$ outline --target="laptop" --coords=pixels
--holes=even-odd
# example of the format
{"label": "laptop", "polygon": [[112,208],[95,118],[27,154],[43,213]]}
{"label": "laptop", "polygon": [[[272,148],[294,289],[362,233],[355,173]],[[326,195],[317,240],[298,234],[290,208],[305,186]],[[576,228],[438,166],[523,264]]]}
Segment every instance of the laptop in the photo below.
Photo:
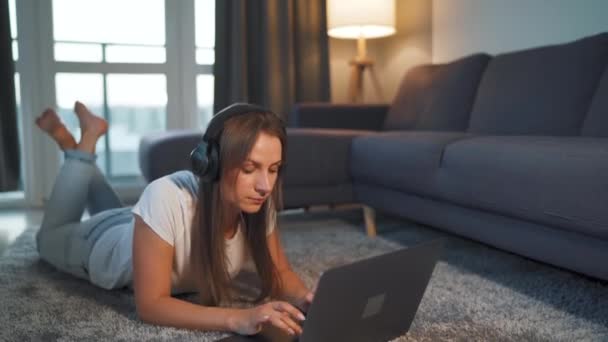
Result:
{"label": "laptop", "polygon": [[407,248],[362,260],[346,265],[333,268],[322,274],[313,300],[306,315],[306,320],[302,322],[303,333],[298,337],[291,336],[270,324],[265,324],[261,332],[252,336],[233,335],[220,340],[224,342],[246,342],[250,341],[281,342],[324,342],[347,341],[357,342],[388,341],[404,334],[409,330],[427,286],[443,245],[443,239],[437,239]]}

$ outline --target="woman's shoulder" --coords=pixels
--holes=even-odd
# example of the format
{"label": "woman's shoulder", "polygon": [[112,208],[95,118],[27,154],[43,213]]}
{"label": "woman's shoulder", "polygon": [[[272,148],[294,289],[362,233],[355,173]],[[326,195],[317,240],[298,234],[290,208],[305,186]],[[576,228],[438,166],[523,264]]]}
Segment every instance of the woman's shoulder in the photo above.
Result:
{"label": "woman's shoulder", "polygon": [[187,195],[190,197],[196,197],[198,190],[198,183],[196,178],[191,171],[184,170],[182,171],[178,171],[168,175],[159,178],[149,183],[146,187],[144,193],[150,193],[150,195],[164,195],[162,197]]}
{"label": "woman's shoulder", "polygon": [[191,173],[187,171],[180,171],[157,179],[148,184],[137,202],[132,209],[133,213],[139,215],[147,225],[160,235],[167,242],[175,246],[176,237],[181,235],[189,221],[191,216],[192,199],[191,192],[195,190],[194,185],[196,181]]}
{"label": "woman's shoulder", "polygon": [[168,181],[170,182],[179,189],[188,193],[195,197],[198,192],[198,181],[195,175],[191,171],[187,170],[182,170],[173,173],[164,177]]}

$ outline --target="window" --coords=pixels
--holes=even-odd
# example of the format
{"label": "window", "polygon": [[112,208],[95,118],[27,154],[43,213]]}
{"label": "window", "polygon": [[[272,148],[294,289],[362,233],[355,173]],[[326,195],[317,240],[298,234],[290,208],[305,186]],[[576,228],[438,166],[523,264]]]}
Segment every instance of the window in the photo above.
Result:
{"label": "window", "polygon": [[[108,120],[110,131],[97,145],[98,165],[121,194],[120,186],[142,185],[137,156],[139,143],[142,136],[156,131],[200,127],[202,131],[210,119],[213,105],[213,77],[215,26],[215,0],[168,1],[164,0],[63,0],[18,2],[10,0],[12,18],[17,11],[21,17],[32,18],[28,25],[20,28],[19,36],[24,43],[24,70],[29,72],[15,78],[23,87],[23,100],[28,105],[28,113],[55,104],[62,119],[76,138],[80,138],[77,119],[73,112],[74,102],[78,100],[86,104],[92,111]],[[54,179],[46,177],[40,166],[47,167],[50,158],[60,164],[61,154],[50,156],[54,150],[42,145],[49,141],[41,139],[25,139],[29,151],[38,151],[44,158],[29,157],[29,178],[36,178],[36,189],[30,196],[36,202],[48,193]],[[17,44],[17,25],[11,20],[15,48]],[[28,128],[28,137],[40,134],[33,128]]]}
{"label": "window", "polygon": [[205,65],[210,65],[214,64],[215,27],[215,19],[214,15],[215,11],[215,5],[214,0],[196,0],[195,5],[196,45],[196,58],[197,64]]}
{"label": "window", "polygon": [[18,51],[17,32],[17,28],[16,5],[15,0],[9,0],[9,8],[10,26],[12,41],[12,46],[13,58],[16,62],[18,59]]}
{"label": "window", "polygon": [[209,121],[211,119],[213,112],[214,83],[214,79],[213,75],[199,74],[196,79],[197,87],[198,120],[199,126],[204,126],[204,123]]}
{"label": "window", "polygon": [[165,63],[165,12],[163,0],[91,0],[87,1],[75,0],[53,0],[53,26],[55,57],[57,61],[111,62],[142,63]]}
{"label": "window", "polygon": [[[57,102],[62,119],[67,123],[72,132],[78,132],[78,123],[72,111],[74,102],[78,100],[89,106],[92,111],[109,121],[109,133],[97,144],[98,166],[109,178],[133,177],[139,174],[137,150],[141,136],[151,132],[165,130],[167,97],[165,66],[166,59],[165,38],[165,9],[163,0],[94,0],[89,1],[73,0],[53,0],[54,61],[62,71],[55,76]],[[135,66],[149,64],[146,71],[134,74]],[[113,68],[114,65],[127,63],[133,67]]]}
{"label": "window", "polygon": [[213,106],[214,78],[210,71],[211,67],[214,63],[215,55],[214,49],[215,43],[215,0],[196,0],[195,5],[195,22],[196,30],[195,34],[196,48],[196,62],[198,66],[198,73],[196,81],[197,87],[198,122],[200,126],[204,126],[212,117]]}
{"label": "window", "polygon": [[111,175],[120,176],[129,176],[138,170],[137,153],[134,147],[138,147],[141,137],[147,132],[164,130],[166,126],[166,116],[167,92],[165,75],[159,74],[133,75],[129,74],[109,74],[107,79],[108,90],[107,95],[107,104],[110,114],[108,118],[112,129],[109,133],[109,148],[112,152],[110,158],[105,164]]}

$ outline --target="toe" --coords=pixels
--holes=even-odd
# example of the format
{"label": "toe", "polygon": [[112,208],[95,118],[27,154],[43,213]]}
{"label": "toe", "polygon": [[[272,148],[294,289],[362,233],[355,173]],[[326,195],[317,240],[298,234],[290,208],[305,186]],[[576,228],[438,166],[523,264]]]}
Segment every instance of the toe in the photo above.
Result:
{"label": "toe", "polygon": [[86,106],[82,103],[78,101],[76,101],[74,107],[74,111],[79,114],[83,114],[88,112],[88,110]]}

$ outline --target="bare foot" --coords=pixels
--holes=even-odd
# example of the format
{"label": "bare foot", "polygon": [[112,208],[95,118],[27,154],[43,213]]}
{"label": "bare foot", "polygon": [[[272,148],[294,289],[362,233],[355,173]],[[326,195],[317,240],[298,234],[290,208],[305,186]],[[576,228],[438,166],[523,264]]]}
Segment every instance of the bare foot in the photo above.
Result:
{"label": "bare foot", "polygon": [[87,133],[91,133],[97,135],[98,137],[103,135],[107,132],[108,128],[108,124],[106,120],[90,112],[86,106],[80,102],[76,101],[75,103],[74,110],[79,120],[81,130],[83,134]]}
{"label": "bare foot", "polygon": [[78,149],[95,154],[95,147],[98,139],[108,131],[108,124],[106,120],[92,113],[85,105],[77,101],[76,100],[74,110],[79,120],[82,135],[81,140],[78,144]]}
{"label": "bare foot", "polygon": [[73,136],[67,129],[60,119],[56,112],[52,109],[48,108],[36,119],[36,125],[54,139],[62,150],[76,148],[77,144]]}

